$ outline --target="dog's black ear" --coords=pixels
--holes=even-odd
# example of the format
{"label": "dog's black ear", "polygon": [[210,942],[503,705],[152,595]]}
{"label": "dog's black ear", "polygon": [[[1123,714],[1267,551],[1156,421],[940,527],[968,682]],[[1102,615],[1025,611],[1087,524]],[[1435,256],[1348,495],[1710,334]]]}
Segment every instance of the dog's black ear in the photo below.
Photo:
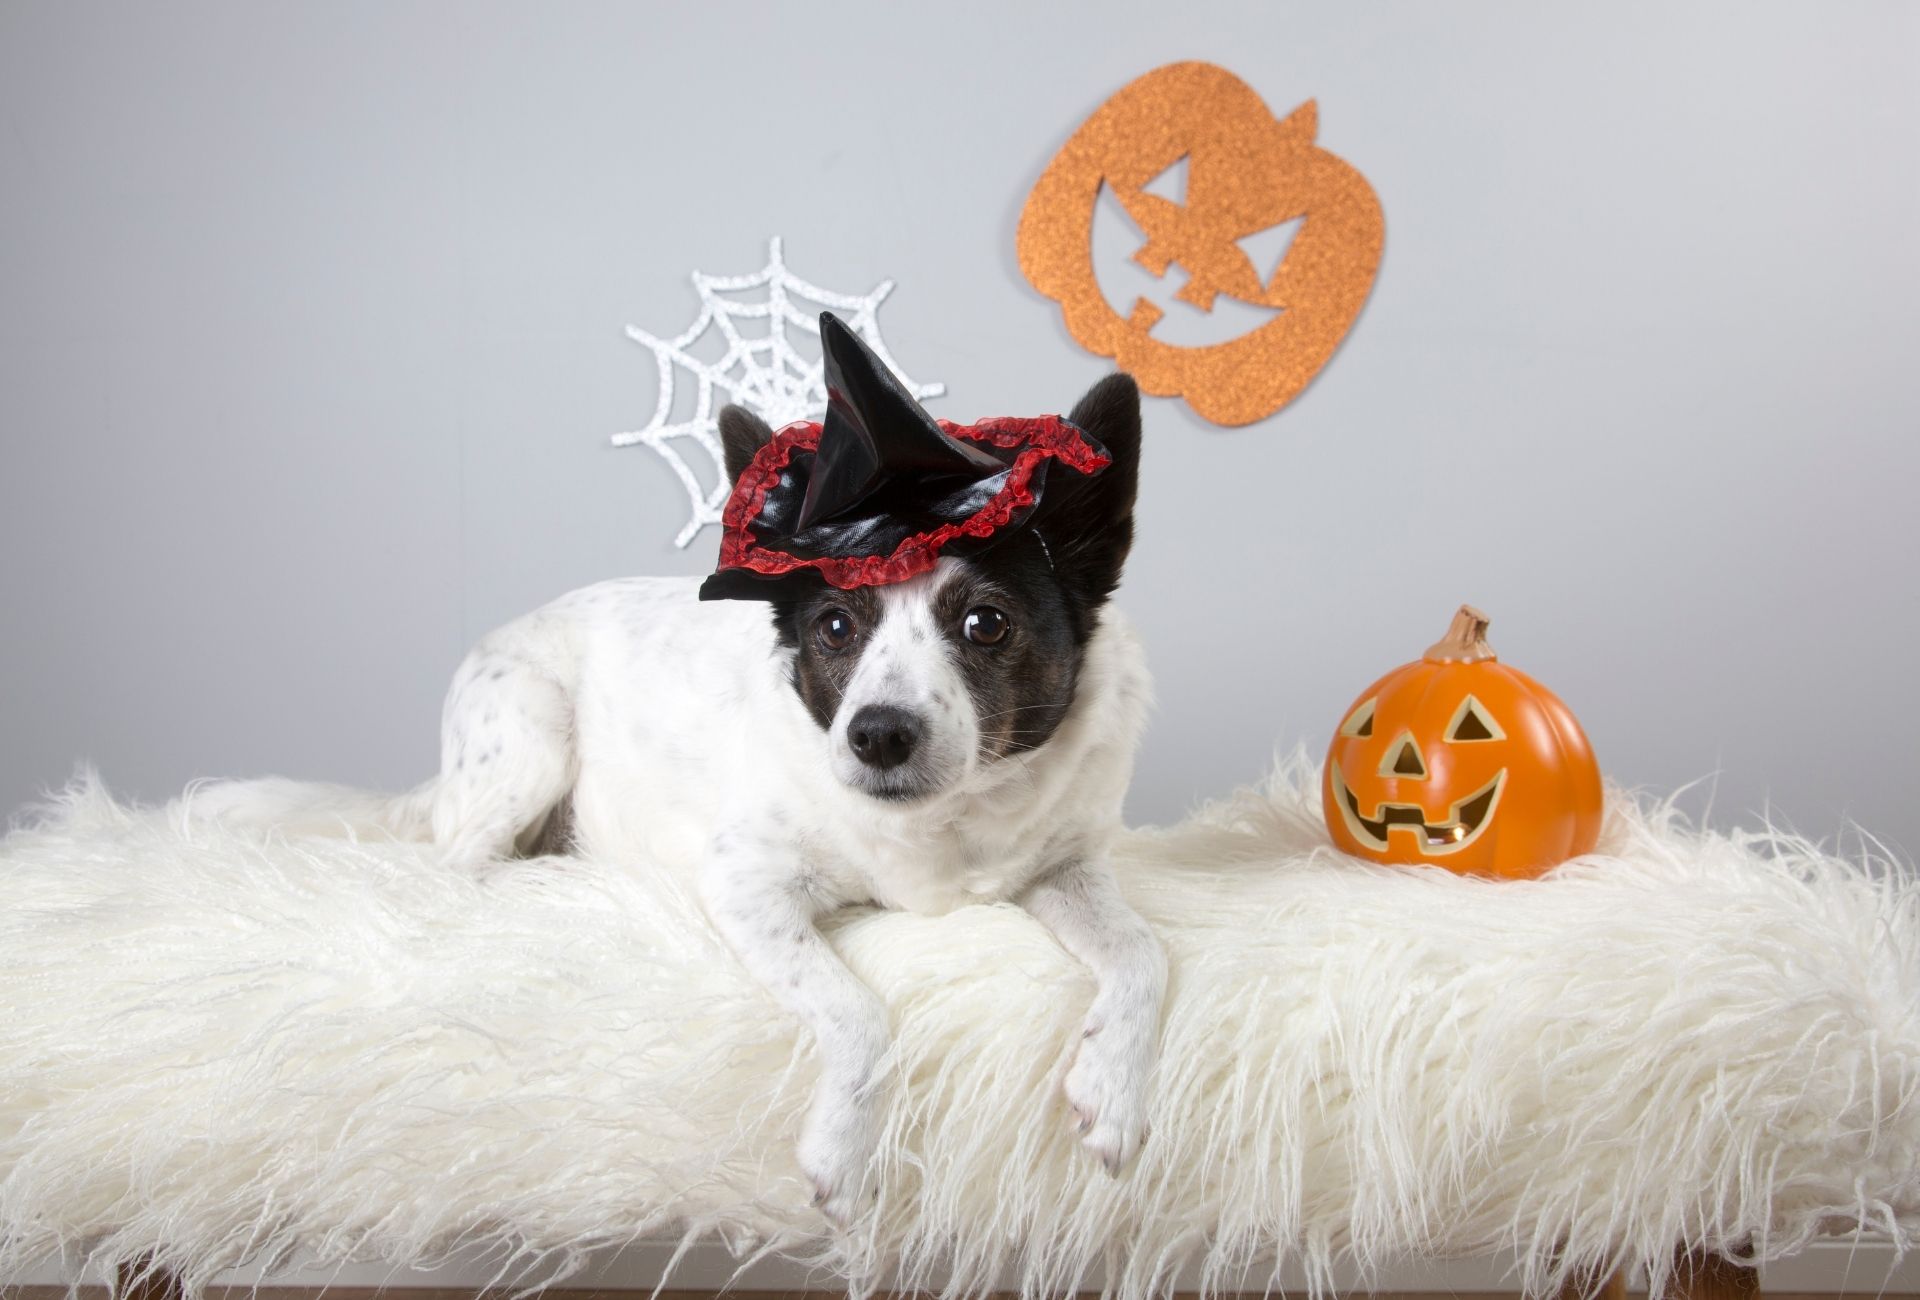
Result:
{"label": "dog's black ear", "polygon": [[721,410],[717,423],[723,449],[725,469],[729,482],[737,481],[740,474],[758,451],[771,439],[773,431],[767,423],[752,412],[738,405],[728,405]]}
{"label": "dog's black ear", "polygon": [[1116,587],[1133,538],[1133,516],[1142,436],[1138,387],[1132,377],[1118,372],[1096,383],[1073,408],[1068,420],[1103,445],[1113,462],[1094,477],[1072,484],[1068,496],[1047,509],[1039,530],[1046,542],[1057,575],[1086,608],[1098,607]]}

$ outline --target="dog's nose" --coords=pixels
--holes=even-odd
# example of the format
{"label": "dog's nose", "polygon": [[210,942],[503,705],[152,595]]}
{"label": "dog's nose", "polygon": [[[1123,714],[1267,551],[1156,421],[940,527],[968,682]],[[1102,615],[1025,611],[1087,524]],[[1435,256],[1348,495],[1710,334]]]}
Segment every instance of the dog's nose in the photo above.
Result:
{"label": "dog's nose", "polygon": [[847,734],[850,747],[861,762],[876,769],[885,770],[898,766],[910,757],[921,735],[921,722],[913,713],[895,706],[869,705],[859,709],[850,721]]}

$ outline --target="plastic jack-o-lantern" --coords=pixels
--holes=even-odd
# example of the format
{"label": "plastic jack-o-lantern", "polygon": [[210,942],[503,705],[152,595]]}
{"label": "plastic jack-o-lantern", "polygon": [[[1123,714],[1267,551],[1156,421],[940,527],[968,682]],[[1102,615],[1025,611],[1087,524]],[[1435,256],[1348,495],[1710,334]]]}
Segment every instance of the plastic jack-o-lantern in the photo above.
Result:
{"label": "plastic jack-o-lantern", "polygon": [[[1068,330],[1086,349],[1112,358],[1150,394],[1182,396],[1204,418],[1223,425],[1243,425],[1269,416],[1305,387],[1331,357],[1368,298],[1381,255],[1384,223],[1376,194],[1358,170],[1316,144],[1317,110],[1312,100],[1277,120],[1255,91],[1223,68],[1185,61],[1155,69],[1118,91],[1077,130],[1036,183],[1023,210],[1017,236],[1020,267],[1035,288],[1061,305]],[[1166,313],[1144,297],[1125,307],[1106,301],[1092,257],[1092,226],[1102,188],[1110,189],[1145,237],[1133,259],[1156,277],[1178,269],[1174,299],[1207,313],[1221,295],[1273,313],[1265,323],[1227,341],[1199,348],[1176,345],[1153,334]],[[1300,222],[1277,268],[1257,267],[1242,241]],[[1181,202],[1151,191],[1151,183],[1184,160],[1187,189]]]}
{"label": "plastic jack-o-lantern", "polygon": [[1602,784],[1596,760],[1581,726],[1559,698],[1524,673],[1498,662],[1484,637],[1490,621],[1476,609],[1462,606],[1445,636],[1417,661],[1393,670],[1364,692],[1341,721],[1323,772],[1323,804],[1331,838],[1347,853],[1385,863],[1438,865],[1464,874],[1526,879],[1596,846],[1602,818]]}

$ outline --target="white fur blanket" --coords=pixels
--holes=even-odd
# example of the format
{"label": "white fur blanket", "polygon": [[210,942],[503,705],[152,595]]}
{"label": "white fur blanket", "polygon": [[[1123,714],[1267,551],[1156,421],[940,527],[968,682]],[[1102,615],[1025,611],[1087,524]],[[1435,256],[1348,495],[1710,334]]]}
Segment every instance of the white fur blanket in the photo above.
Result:
{"label": "white fur blanket", "polygon": [[1037,925],[1011,906],[976,906],[942,918],[852,913],[834,927],[835,947],[889,1002],[896,1037],[878,1208],[846,1233],[826,1234],[790,1152],[814,1068],[809,1043],[722,949],[683,882],[660,870],[552,859],[506,864],[482,880],[444,871],[416,844],[240,836],[121,806],[87,783],[0,847],[0,1277],[55,1250],[109,1264],[153,1249],[192,1286],[247,1258],[432,1264],[454,1245],[492,1244],[509,1278],[665,1229],[824,1260],[860,1281],[886,1267],[954,1294],[1012,1284],[1031,1294],[1072,1289],[1099,1265],[1116,1293],[1149,1295],[1187,1267],[1220,1284],[1289,1255],[1323,1283],[1337,1261],[1517,1249],[1534,1291],[1592,1263],[1645,1265],[1659,1286],[1677,1242],[1778,1258],[1822,1232],[1862,1223],[1905,1243],[1920,1219],[1920,885],[1891,863],[1838,858],[1782,836],[1701,834],[1664,808],[1613,798],[1603,851],[1535,883],[1503,884],[1357,864],[1326,847],[1312,767],[1296,760],[1271,780],[1167,830],[1130,833],[1119,866],[1128,894],[1169,945],[1173,973],[1149,1144],[1135,1168],[1115,1181],[1078,1150],[1055,1088],[1092,981]]}

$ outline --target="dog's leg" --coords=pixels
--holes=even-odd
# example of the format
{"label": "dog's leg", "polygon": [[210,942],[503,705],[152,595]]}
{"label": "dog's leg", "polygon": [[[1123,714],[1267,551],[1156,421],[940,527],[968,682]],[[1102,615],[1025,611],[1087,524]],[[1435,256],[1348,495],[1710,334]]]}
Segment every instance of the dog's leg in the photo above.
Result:
{"label": "dog's leg", "polygon": [[882,1061],[890,1041],[886,1010],[878,996],[845,967],[816,928],[815,919],[839,903],[818,898],[789,869],[758,861],[721,858],[700,879],[708,914],[743,964],[784,1009],[800,1018],[815,1036],[821,1071],[799,1141],[797,1158],[815,1189],[814,1203],[837,1224],[848,1224],[862,1204],[869,1166],[878,1140]]}
{"label": "dog's leg", "polygon": [[578,773],[571,701],[561,685],[533,664],[484,643],[470,655],[457,674],[443,713],[441,771],[435,790],[432,822],[435,842],[446,860],[469,867],[512,856],[522,835],[538,826],[569,792]]}
{"label": "dog's leg", "polygon": [[1098,988],[1083,1026],[1075,1060],[1062,1086],[1084,1145],[1115,1175],[1126,1165],[1146,1137],[1149,1078],[1157,1056],[1161,1005],[1166,986],[1167,964],[1163,948],[1144,920],[1125,903],[1110,871],[1103,865],[1069,865],[1035,883],[1019,901],[1052,932],[1066,949],[1094,972]]}

